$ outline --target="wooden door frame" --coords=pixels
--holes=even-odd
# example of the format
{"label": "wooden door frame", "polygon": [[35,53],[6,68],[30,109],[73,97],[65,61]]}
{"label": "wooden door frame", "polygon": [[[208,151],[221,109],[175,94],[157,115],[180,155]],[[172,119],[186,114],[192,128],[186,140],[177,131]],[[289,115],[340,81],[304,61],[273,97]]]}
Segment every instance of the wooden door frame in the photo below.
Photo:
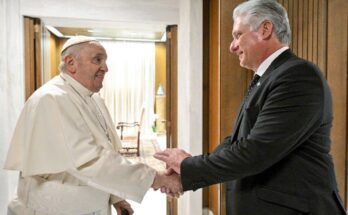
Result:
{"label": "wooden door frame", "polygon": [[[177,49],[177,25],[171,25],[167,27],[166,32],[167,36],[166,51],[166,109],[166,128],[167,148],[176,148],[178,144],[177,141],[177,121],[178,93],[178,89],[177,60],[178,56]],[[177,200],[174,198],[167,198],[167,215],[178,215]]]}
{"label": "wooden door frame", "polygon": [[[204,0],[203,3],[203,118],[203,153],[205,154],[213,151],[215,147],[217,147],[221,140],[220,129],[220,125],[221,121],[220,116],[220,55],[220,49],[219,45],[220,41],[220,1],[216,1]],[[220,214],[224,203],[223,188],[221,185],[217,184],[204,188],[203,189],[203,208],[208,208],[216,215]]]}
{"label": "wooden door frame", "polygon": [[42,63],[41,58],[42,60],[41,53],[41,23],[40,19],[24,16],[24,56],[25,68],[24,72],[25,82],[25,100],[27,100],[34,91],[42,85]]}

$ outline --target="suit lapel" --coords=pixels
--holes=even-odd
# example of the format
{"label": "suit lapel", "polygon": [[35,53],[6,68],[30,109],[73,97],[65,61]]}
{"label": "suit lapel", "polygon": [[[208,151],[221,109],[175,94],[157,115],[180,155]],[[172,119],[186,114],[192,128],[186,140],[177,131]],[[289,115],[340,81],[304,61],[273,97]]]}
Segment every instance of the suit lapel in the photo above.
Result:
{"label": "suit lapel", "polygon": [[[292,53],[293,52],[289,49],[279,55],[271,64],[267,69],[260,79],[260,80],[258,81],[262,83],[272,72],[273,71],[288,60],[293,57],[297,57]],[[231,137],[231,143],[232,143],[237,140],[237,137],[239,132],[240,124],[244,114],[244,106],[246,102],[246,98],[244,98],[238,114],[238,116],[233,129]],[[248,99],[251,99],[249,98],[253,96],[251,95],[250,95]]]}

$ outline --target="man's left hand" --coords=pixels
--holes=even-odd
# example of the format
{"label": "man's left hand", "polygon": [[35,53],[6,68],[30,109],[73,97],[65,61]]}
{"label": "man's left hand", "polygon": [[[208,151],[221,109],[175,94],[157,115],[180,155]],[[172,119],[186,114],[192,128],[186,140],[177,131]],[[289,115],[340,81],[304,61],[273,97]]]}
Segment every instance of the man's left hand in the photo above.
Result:
{"label": "man's left hand", "polygon": [[191,157],[191,154],[190,154],[185,151],[181,149],[174,148],[170,148],[160,152],[155,153],[154,157],[157,159],[164,161],[167,165],[167,168],[172,168],[176,173],[180,174],[180,167],[181,163],[185,158],[190,157]]}

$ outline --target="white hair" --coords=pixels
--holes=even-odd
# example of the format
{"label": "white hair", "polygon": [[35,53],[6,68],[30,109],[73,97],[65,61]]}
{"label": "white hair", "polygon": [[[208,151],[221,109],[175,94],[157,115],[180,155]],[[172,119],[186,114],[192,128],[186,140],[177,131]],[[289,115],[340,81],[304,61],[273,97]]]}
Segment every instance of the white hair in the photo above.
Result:
{"label": "white hair", "polygon": [[291,31],[288,18],[287,12],[283,6],[274,0],[250,0],[240,4],[234,9],[233,13],[233,17],[234,21],[238,17],[244,16],[245,18],[246,24],[250,25],[251,29],[255,32],[261,24],[266,20],[272,21],[274,27],[273,30],[279,40],[282,44],[289,45],[291,40]]}

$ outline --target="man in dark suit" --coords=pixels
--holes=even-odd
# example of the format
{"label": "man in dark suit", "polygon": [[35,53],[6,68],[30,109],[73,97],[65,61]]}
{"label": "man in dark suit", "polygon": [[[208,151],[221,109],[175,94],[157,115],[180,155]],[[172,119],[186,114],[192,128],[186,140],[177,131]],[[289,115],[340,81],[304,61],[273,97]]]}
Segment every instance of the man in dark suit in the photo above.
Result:
{"label": "man in dark suit", "polygon": [[333,121],[331,94],[328,84],[319,69],[313,64],[294,55],[288,48],[291,33],[286,10],[275,1],[267,0],[249,0],[236,7],[233,14],[234,23],[232,32],[233,40],[230,47],[230,51],[238,56],[242,67],[250,69],[255,72],[254,80],[241,106],[232,134],[228,137],[211,154],[192,156],[181,149],[170,149],[157,153],[155,157],[166,162],[171,169],[180,174],[184,191],[193,190],[217,183],[226,182],[227,186],[226,197],[227,215],[331,215],[346,214],[344,207],[338,193],[333,164],[330,152],[330,131]]}

